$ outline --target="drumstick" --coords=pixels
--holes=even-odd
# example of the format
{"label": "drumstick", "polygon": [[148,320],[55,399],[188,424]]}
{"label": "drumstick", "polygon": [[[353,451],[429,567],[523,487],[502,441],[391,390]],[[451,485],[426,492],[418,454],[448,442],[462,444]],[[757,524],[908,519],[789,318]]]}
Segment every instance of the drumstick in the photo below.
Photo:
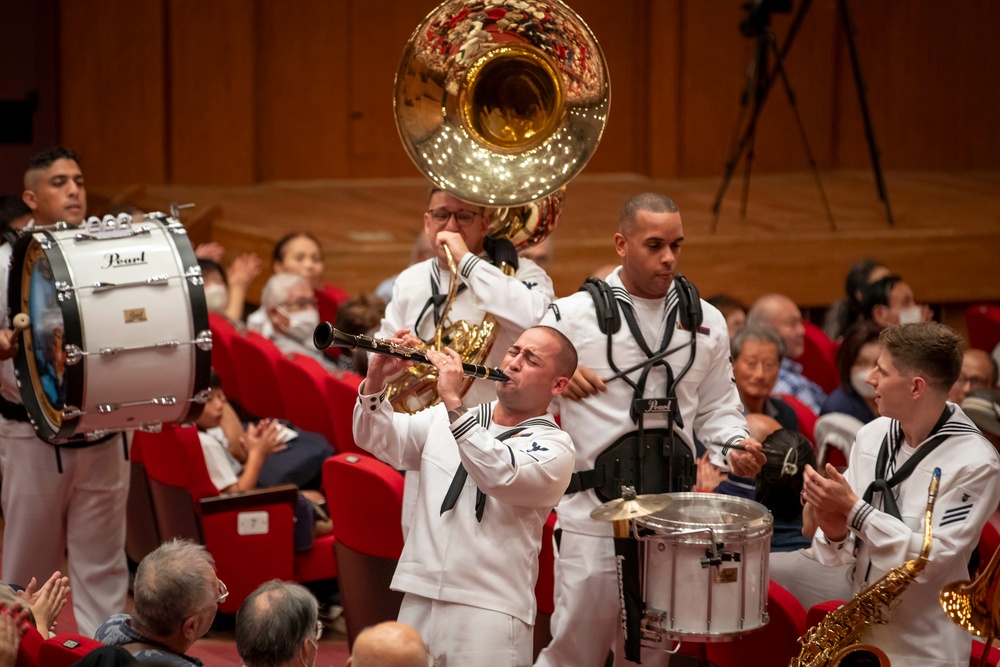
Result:
{"label": "drumstick", "polygon": [[13,326],[16,330],[23,331],[29,328],[31,323],[30,318],[26,313],[19,313],[13,316],[12,322]]}

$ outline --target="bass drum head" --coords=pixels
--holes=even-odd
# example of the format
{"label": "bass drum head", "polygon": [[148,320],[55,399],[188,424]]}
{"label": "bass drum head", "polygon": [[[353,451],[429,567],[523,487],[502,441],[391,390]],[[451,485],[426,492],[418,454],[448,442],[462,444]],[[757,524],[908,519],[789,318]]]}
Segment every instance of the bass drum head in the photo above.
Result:
{"label": "bass drum head", "polygon": [[[80,405],[82,380],[80,368],[67,365],[65,345],[81,340],[80,315],[72,296],[60,299],[58,287],[68,283],[68,271],[64,259],[45,231],[21,238],[15,248],[9,300],[13,311],[29,314],[31,326],[22,333],[22,342],[15,361],[24,406],[41,438],[51,441],[64,438],[73,431],[73,419],[64,419],[63,411],[67,405]],[[25,381],[30,385],[30,391],[25,391]]]}

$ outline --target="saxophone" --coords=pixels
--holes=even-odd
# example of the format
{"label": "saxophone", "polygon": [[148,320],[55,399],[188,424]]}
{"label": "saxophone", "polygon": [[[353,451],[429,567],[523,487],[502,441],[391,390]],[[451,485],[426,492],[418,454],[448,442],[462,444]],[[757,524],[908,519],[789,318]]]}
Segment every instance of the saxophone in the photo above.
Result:
{"label": "saxophone", "polygon": [[929,488],[925,517],[923,543],[918,557],[892,569],[876,582],[856,595],[848,602],[826,616],[821,623],[809,629],[798,641],[802,646],[799,656],[789,663],[789,667],[820,667],[840,665],[843,659],[856,651],[879,655],[885,667],[889,666],[884,654],[877,648],[858,644],[858,640],[868,626],[887,623],[886,613],[926,566],[932,543],[932,514],[939,486],[941,473],[940,468],[935,468]]}

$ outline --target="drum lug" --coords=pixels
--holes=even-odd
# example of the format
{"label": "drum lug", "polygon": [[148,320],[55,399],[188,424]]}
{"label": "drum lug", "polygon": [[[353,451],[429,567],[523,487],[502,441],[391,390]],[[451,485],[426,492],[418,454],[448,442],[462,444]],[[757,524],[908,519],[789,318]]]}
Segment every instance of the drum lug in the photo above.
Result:
{"label": "drum lug", "polygon": [[192,285],[198,286],[202,286],[204,282],[202,274],[201,267],[197,265],[192,265],[187,268],[185,272],[185,277],[189,280]]}
{"label": "drum lug", "polygon": [[176,397],[172,396],[164,396],[160,397],[153,397],[147,402],[152,405],[159,405],[166,406],[175,405],[177,401]]}
{"label": "drum lug", "polygon": [[63,419],[75,419],[80,417],[83,413],[79,408],[72,406],[65,406],[62,411],[62,415]]}
{"label": "drum lug", "polygon": [[121,346],[107,346],[99,349],[99,354],[103,357],[107,357],[114,356],[124,351],[126,349]]}
{"label": "drum lug", "polygon": [[140,426],[137,430],[144,432],[151,433],[158,433],[162,432],[163,422],[153,422],[151,423],[145,423]]}
{"label": "drum lug", "polygon": [[213,346],[212,332],[209,330],[202,330],[196,335],[195,343],[198,348],[203,351],[211,351]]}
{"label": "drum lug", "polygon": [[666,612],[652,612],[647,610],[644,614],[641,625],[641,633],[643,640],[652,641],[658,643],[663,641],[665,631],[662,624],[666,617]]}
{"label": "drum lug", "polygon": [[69,344],[64,346],[64,351],[66,355],[65,363],[68,365],[74,365],[80,362],[83,358],[84,354],[81,348],[74,344]]}
{"label": "drum lug", "polygon": [[194,396],[188,401],[190,402],[204,404],[208,402],[210,398],[210,389],[205,389],[200,391]]}
{"label": "drum lug", "polygon": [[121,407],[120,404],[105,403],[97,405],[98,413],[103,414],[109,414],[117,410]]}

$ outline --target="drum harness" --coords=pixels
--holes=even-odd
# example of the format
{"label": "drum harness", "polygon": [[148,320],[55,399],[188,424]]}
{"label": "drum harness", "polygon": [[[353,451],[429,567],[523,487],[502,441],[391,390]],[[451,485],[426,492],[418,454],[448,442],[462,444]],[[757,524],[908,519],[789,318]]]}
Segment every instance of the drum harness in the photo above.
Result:
{"label": "drum harness", "polygon": [[[600,330],[607,335],[607,356],[610,367],[617,373],[621,373],[613,358],[612,336],[620,329],[623,316],[636,342],[649,360],[636,381],[625,375],[620,375],[633,388],[634,398],[630,407],[630,416],[638,430],[623,435],[597,456],[594,469],[574,473],[566,493],[570,494],[593,488],[602,503],[620,497],[622,485],[634,486],[638,494],[689,490],[693,484],[694,461],[691,450],[683,440],[679,443],[675,429],[684,427],[676,397],[676,388],[694,362],[696,351],[696,338],[701,328],[702,314],[699,295],[695,286],[679,274],[674,280],[677,298],[673,306],[668,305],[664,335],[656,352],[651,349],[643,336],[630,303],[616,297],[611,286],[599,279],[589,278],[579,290],[588,292],[594,300]],[[691,335],[690,343],[682,345],[690,348],[689,359],[676,377],[665,358],[682,347],[668,348],[678,321]],[[667,374],[667,396],[663,398],[642,398],[650,371],[661,365]],[[666,416],[668,427],[664,429],[644,429],[644,414],[661,414]]]}

